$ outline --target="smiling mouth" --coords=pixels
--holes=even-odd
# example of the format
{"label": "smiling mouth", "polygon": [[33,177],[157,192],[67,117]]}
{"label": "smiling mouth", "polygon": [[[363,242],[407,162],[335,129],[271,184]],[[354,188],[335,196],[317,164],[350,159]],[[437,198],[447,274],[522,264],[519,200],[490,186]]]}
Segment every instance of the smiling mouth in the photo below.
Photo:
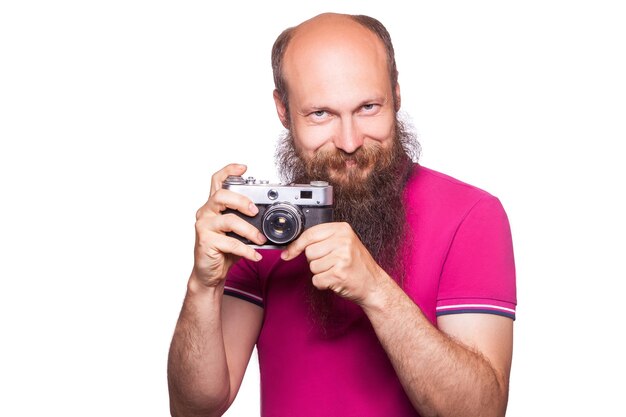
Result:
{"label": "smiling mouth", "polygon": [[332,180],[339,183],[344,183],[347,181],[360,181],[368,177],[372,169],[371,165],[364,168],[360,167],[359,163],[355,160],[345,160],[342,167],[340,166],[330,170],[329,174]]}

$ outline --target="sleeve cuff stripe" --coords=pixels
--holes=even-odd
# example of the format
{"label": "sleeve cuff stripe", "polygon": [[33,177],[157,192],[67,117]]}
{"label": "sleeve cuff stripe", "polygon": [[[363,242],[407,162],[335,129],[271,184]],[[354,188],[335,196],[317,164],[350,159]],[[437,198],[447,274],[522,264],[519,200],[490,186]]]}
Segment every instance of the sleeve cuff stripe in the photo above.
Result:
{"label": "sleeve cuff stripe", "polygon": [[474,309],[491,310],[496,310],[509,313],[515,315],[515,309],[513,309],[501,306],[485,304],[458,304],[456,305],[437,306],[436,309],[437,313],[441,313],[450,310],[470,310]]}
{"label": "sleeve cuff stripe", "polygon": [[263,308],[263,299],[260,297],[245,291],[230,287],[224,287],[224,294],[238,298],[250,302],[259,306]]}
{"label": "sleeve cuff stripe", "polygon": [[447,315],[469,313],[475,313],[490,314],[502,316],[516,320],[515,314],[507,311],[496,310],[490,309],[454,309],[456,310],[451,310],[437,311],[437,317]]}

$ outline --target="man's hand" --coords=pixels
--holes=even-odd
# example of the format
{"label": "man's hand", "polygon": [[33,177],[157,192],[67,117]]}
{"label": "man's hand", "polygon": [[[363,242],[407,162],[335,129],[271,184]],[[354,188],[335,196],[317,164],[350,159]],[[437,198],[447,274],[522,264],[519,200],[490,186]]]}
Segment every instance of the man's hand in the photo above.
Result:
{"label": "man's hand", "polygon": [[230,164],[223,168],[212,176],[210,196],[207,202],[197,211],[195,227],[196,233],[196,240],[194,252],[194,268],[192,274],[191,281],[196,282],[208,287],[213,287],[223,284],[225,278],[229,268],[241,257],[254,261],[261,260],[261,255],[249,246],[234,238],[226,236],[225,232],[233,232],[260,245],[266,241],[265,237],[252,225],[234,214],[220,214],[227,208],[237,210],[246,215],[253,216],[258,213],[258,209],[249,198],[237,193],[222,188],[223,181],[230,175],[242,175],[246,170],[246,165]]}
{"label": "man's hand", "polygon": [[325,223],[310,228],[304,231],[300,237],[289,245],[281,255],[283,260],[291,260],[304,251],[308,261],[310,269],[313,274],[313,285],[320,290],[330,289],[342,297],[349,299],[362,306],[373,303],[381,290],[383,284],[389,277],[376,262],[362,243],[349,224],[345,223]]}
{"label": "man's hand", "polygon": [[255,215],[258,211],[256,207],[247,197],[222,188],[223,181],[230,175],[241,175],[247,170],[244,165],[231,164],[214,174],[212,178],[210,195],[207,202],[198,211],[196,217],[196,240],[194,254],[194,265],[188,285],[188,289],[172,341],[168,361],[168,378],[171,414],[175,416],[222,415],[232,402],[241,384],[243,376],[261,328],[263,313],[261,308],[248,302],[231,297],[223,297],[223,288],[227,272],[234,262],[242,256],[255,262],[261,258],[257,252],[237,239],[227,236],[225,232],[234,232],[258,244],[264,243],[265,239],[256,228],[235,214],[221,214],[227,208],[237,210],[246,215]]}

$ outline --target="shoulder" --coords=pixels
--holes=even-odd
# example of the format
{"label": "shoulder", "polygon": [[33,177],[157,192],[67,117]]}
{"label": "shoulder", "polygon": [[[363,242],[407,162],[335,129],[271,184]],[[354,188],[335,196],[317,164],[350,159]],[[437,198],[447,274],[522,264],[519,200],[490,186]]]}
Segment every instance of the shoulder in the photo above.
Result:
{"label": "shoulder", "polygon": [[478,187],[432,169],[416,164],[412,175],[407,184],[405,191],[405,199],[408,210],[419,212],[422,216],[430,214],[436,217],[442,216],[449,218],[462,218],[475,208],[479,207],[483,210],[491,210],[502,211],[503,209],[498,198]]}
{"label": "shoulder", "polygon": [[430,196],[446,196],[460,198],[467,198],[471,199],[480,198],[490,195],[488,192],[476,186],[472,185],[453,177],[429,168],[416,164],[412,175],[407,184],[407,190],[411,193],[417,193],[426,194]]}

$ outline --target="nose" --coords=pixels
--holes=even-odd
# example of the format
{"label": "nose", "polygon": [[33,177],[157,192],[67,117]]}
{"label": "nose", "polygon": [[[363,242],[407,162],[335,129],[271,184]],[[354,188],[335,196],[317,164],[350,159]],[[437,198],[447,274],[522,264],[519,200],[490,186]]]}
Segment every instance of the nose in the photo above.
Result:
{"label": "nose", "polygon": [[342,119],[339,133],[336,137],[334,143],[337,148],[341,149],[347,153],[350,154],[354,152],[363,145],[363,139],[359,129],[354,120],[351,117]]}

